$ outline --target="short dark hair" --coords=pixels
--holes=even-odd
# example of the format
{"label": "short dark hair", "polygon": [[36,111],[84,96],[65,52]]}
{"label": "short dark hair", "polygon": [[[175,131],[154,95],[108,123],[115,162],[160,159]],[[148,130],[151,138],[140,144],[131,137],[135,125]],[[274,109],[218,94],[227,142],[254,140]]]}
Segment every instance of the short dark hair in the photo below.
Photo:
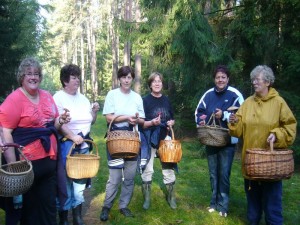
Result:
{"label": "short dark hair", "polygon": [[219,72],[225,73],[229,79],[230,75],[230,73],[227,67],[228,66],[222,65],[218,65],[215,69],[213,74],[213,78],[215,78],[216,74]]}
{"label": "short dark hair", "polygon": [[135,74],[133,68],[129,66],[123,66],[121,67],[120,67],[117,74],[117,78],[120,79],[121,77],[126,76],[129,74],[131,74],[131,75],[133,79],[135,78]]}
{"label": "short dark hair", "polygon": [[60,80],[63,87],[65,87],[65,86],[64,82],[68,83],[70,81],[70,77],[71,75],[79,78],[80,79],[81,72],[80,67],[74,64],[67,64],[61,68],[60,75]]}

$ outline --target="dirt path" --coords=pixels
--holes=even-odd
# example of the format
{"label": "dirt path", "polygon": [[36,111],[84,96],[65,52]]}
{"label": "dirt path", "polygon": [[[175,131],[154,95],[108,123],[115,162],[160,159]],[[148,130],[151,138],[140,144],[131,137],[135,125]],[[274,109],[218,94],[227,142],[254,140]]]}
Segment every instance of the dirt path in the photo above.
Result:
{"label": "dirt path", "polygon": [[[90,188],[85,190],[84,194],[85,198],[85,203],[83,203],[82,213],[84,222],[85,222],[85,225],[91,225],[102,224],[99,217],[100,215],[101,208],[100,204],[101,202],[96,200],[93,195],[94,191],[93,186]],[[70,209],[68,217],[69,219],[69,223],[72,224],[72,213]]]}

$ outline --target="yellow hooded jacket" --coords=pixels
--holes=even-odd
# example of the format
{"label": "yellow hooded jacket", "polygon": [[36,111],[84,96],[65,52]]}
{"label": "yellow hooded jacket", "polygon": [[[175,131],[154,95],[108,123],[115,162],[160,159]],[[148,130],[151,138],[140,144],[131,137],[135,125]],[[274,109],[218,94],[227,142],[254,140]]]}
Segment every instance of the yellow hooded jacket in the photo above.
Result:
{"label": "yellow hooded jacket", "polygon": [[297,122],[292,112],[283,98],[279,96],[278,92],[274,88],[270,88],[267,96],[261,97],[256,96],[255,94],[246,99],[237,112],[238,122],[234,124],[228,123],[228,126],[230,130],[230,135],[241,138],[243,139],[242,160],[242,173],[245,178],[250,179],[245,174],[244,162],[246,149],[259,148],[269,149],[267,139],[270,133],[274,133],[276,136],[276,140],[274,144],[274,148],[286,148],[294,142],[296,135],[296,128]]}

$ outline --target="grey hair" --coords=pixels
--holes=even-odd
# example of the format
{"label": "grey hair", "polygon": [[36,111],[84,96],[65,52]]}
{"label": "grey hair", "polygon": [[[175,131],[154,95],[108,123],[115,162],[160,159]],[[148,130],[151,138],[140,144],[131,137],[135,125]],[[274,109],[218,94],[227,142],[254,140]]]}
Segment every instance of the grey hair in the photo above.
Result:
{"label": "grey hair", "polygon": [[273,72],[271,68],[265,65],[258,65],[251,71],[250,76],[251,81],[261,74],[264,81],[271,83],[270,84],[271,87],[275,81],[275,77]]}
{"label": "grey hair", "polygon": [[25,58],[20,64],[18,68],[18,70],[16,76],[17,80],[20,86],[22,86],[22,83],[24,79],[25,73],[27,68],[32,67],[38,69],[39,73],[40,81],[42,81],[43,76],[42,71],[42,67],[38,60],[34,59],[36,58],[28,57],[30,58]]}

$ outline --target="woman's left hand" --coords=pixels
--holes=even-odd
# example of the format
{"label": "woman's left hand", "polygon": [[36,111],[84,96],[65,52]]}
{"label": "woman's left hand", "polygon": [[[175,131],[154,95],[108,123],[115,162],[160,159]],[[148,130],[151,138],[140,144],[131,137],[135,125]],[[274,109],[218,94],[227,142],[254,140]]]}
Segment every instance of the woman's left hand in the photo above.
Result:
{"label": "woman's left hand", "polygon": [[174,126],[175,122],[175,120],[171,120],[167,121],[167,126]]}
{"label": "woman's left hand", "polygon": [[274,133],[272,133],[268,136],[267,141],[268,143],[273,142],[273,144],[276,140],[276,137]]}
{"label": "woman's left hand", "polygon": [[84,139],[79,135],[75,135],[70,138],[76,145],[78,145],[82,143]]}

